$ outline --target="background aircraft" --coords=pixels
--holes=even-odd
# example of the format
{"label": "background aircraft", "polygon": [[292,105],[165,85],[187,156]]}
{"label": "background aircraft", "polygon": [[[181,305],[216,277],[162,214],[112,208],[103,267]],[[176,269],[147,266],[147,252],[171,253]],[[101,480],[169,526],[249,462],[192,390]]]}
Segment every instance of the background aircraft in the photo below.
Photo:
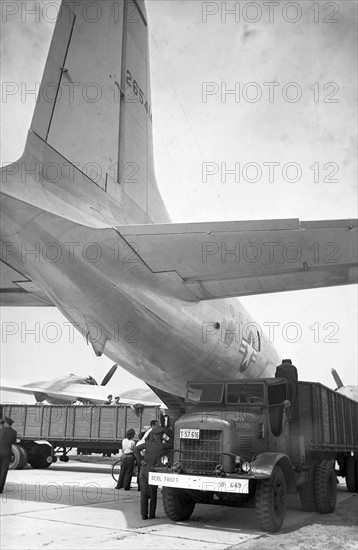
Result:
{"label": "background aircraft", "polygon": [[343,394],[356,401],[358,401],[358,387],[354,385],[347,385],[345,386],[342,381],[336,370],[332,368],[331,371],[333,377],[337,385],[336,391],[339,393]]}
{"label": "background aircraft", "polygon": [[73,404],[75,401],[80,400],[87,404],[102,404],[110,393],[113,397],[113,402],[116,395],[120,396],[120,404],[135,404],[140,403],[144,405],[154,405],[163,406],[163,404],[151,390],[138,388],[122,392],[108,388],[107,385],[118,368],[118,365],[113,365],[99,385],[95,379],[91,376],[85,378],[72,374],[65,377],[45,381],[41,381],[20,385],[14,383],[3,381],[1,383],[1,388],[19,393],[34,395],[36,402],[43,402],[46,404]]}

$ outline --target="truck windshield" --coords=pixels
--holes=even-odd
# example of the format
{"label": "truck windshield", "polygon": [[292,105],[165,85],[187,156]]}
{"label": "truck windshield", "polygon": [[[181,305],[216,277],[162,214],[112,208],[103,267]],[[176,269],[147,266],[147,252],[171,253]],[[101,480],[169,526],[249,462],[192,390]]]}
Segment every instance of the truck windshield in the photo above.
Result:
{"label": "truck windshield", "polygon": [[187,402],[192,403],[221,403],[223,398],[224,387],[224,383],[190,383],[187,388]]}
{"label": "truck windshield", "polygon": [[264,384],[260,383],[248,383],[242,382],[240,383],[231,383],[227,384],[227,403],[264,403]]}

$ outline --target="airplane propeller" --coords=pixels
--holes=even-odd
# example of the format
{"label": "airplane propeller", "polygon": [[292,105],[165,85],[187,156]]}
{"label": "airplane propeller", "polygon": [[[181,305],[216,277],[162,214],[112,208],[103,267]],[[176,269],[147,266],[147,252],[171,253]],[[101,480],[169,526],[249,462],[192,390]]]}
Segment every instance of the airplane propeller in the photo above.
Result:
{"label": "airplane propeller", "polygon": [[331,371],[333,377],[337,385],[337,388],[339,388],[343,386],[343,383],[341,379],[338,374],[334,368],[332,368]]}
{"label": "airplane propeller", "polygon": [[118,367],[118,364],[114,364],[108,372],[103,379],[101,383],[101,386],[105,386],[110,380],[114,374]]}

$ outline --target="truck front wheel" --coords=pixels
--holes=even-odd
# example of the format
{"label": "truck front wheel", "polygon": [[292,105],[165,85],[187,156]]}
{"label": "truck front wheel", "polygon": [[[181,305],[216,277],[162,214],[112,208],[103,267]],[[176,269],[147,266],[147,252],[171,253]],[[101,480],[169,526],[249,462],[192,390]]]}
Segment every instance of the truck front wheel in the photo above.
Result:
{"label": "truck front wheel", "polygon": [[353,456],[348,456],[346,463],[346,483],[348,492],[357,492],[358,488],[358,463],[357,458]]}
{"label": "truck front wheel", "polygon": [[315,476],[315,493],[317,506],[317,510],[321,513],[325,514],[327,513],[331,513],[335,510],[337,495],[337,480],[332,462],[324,460],[317,465]]}
{"label": "truck front wheel", "polygon": [[162,491],[163,501],[163,506],[166,514],[171,520],[176,521],[183,521],[188,519],[191,515],[195,507],[195,503],[188,493],[182,489],[178,489],[167,487],[163,487]]}
{"label": "truck front wheel", "polygon": [[273,532],[278,531],[283,524],[286,512],[286,483],[284,474],[280,466],[277,465],[273,470],[271,479],[259,480],[256,491],[256,517],[259,524],[262,529],[269,532]]}

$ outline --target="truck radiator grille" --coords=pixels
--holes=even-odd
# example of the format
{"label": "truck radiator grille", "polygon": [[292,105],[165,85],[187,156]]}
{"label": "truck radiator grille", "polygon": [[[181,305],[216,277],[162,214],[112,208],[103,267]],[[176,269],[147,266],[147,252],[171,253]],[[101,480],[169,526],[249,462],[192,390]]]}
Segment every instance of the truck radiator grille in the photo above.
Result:
{"label": "truck radiator grille", "polygon": [[181,439],[180,448],[180,461],[183,468],[186,472],[195,473],[211,473],[220,462],[220,453],[222,450],[222,432],[217,430],[200,430],[200,439]]}
{"label": "truck radiator grille", "polygon": [[254,443],[253,437],[254,436],[250,435],[239,434],[238,439],[238,454],[244,458],[249,459],[251,458],[255,448]]}

